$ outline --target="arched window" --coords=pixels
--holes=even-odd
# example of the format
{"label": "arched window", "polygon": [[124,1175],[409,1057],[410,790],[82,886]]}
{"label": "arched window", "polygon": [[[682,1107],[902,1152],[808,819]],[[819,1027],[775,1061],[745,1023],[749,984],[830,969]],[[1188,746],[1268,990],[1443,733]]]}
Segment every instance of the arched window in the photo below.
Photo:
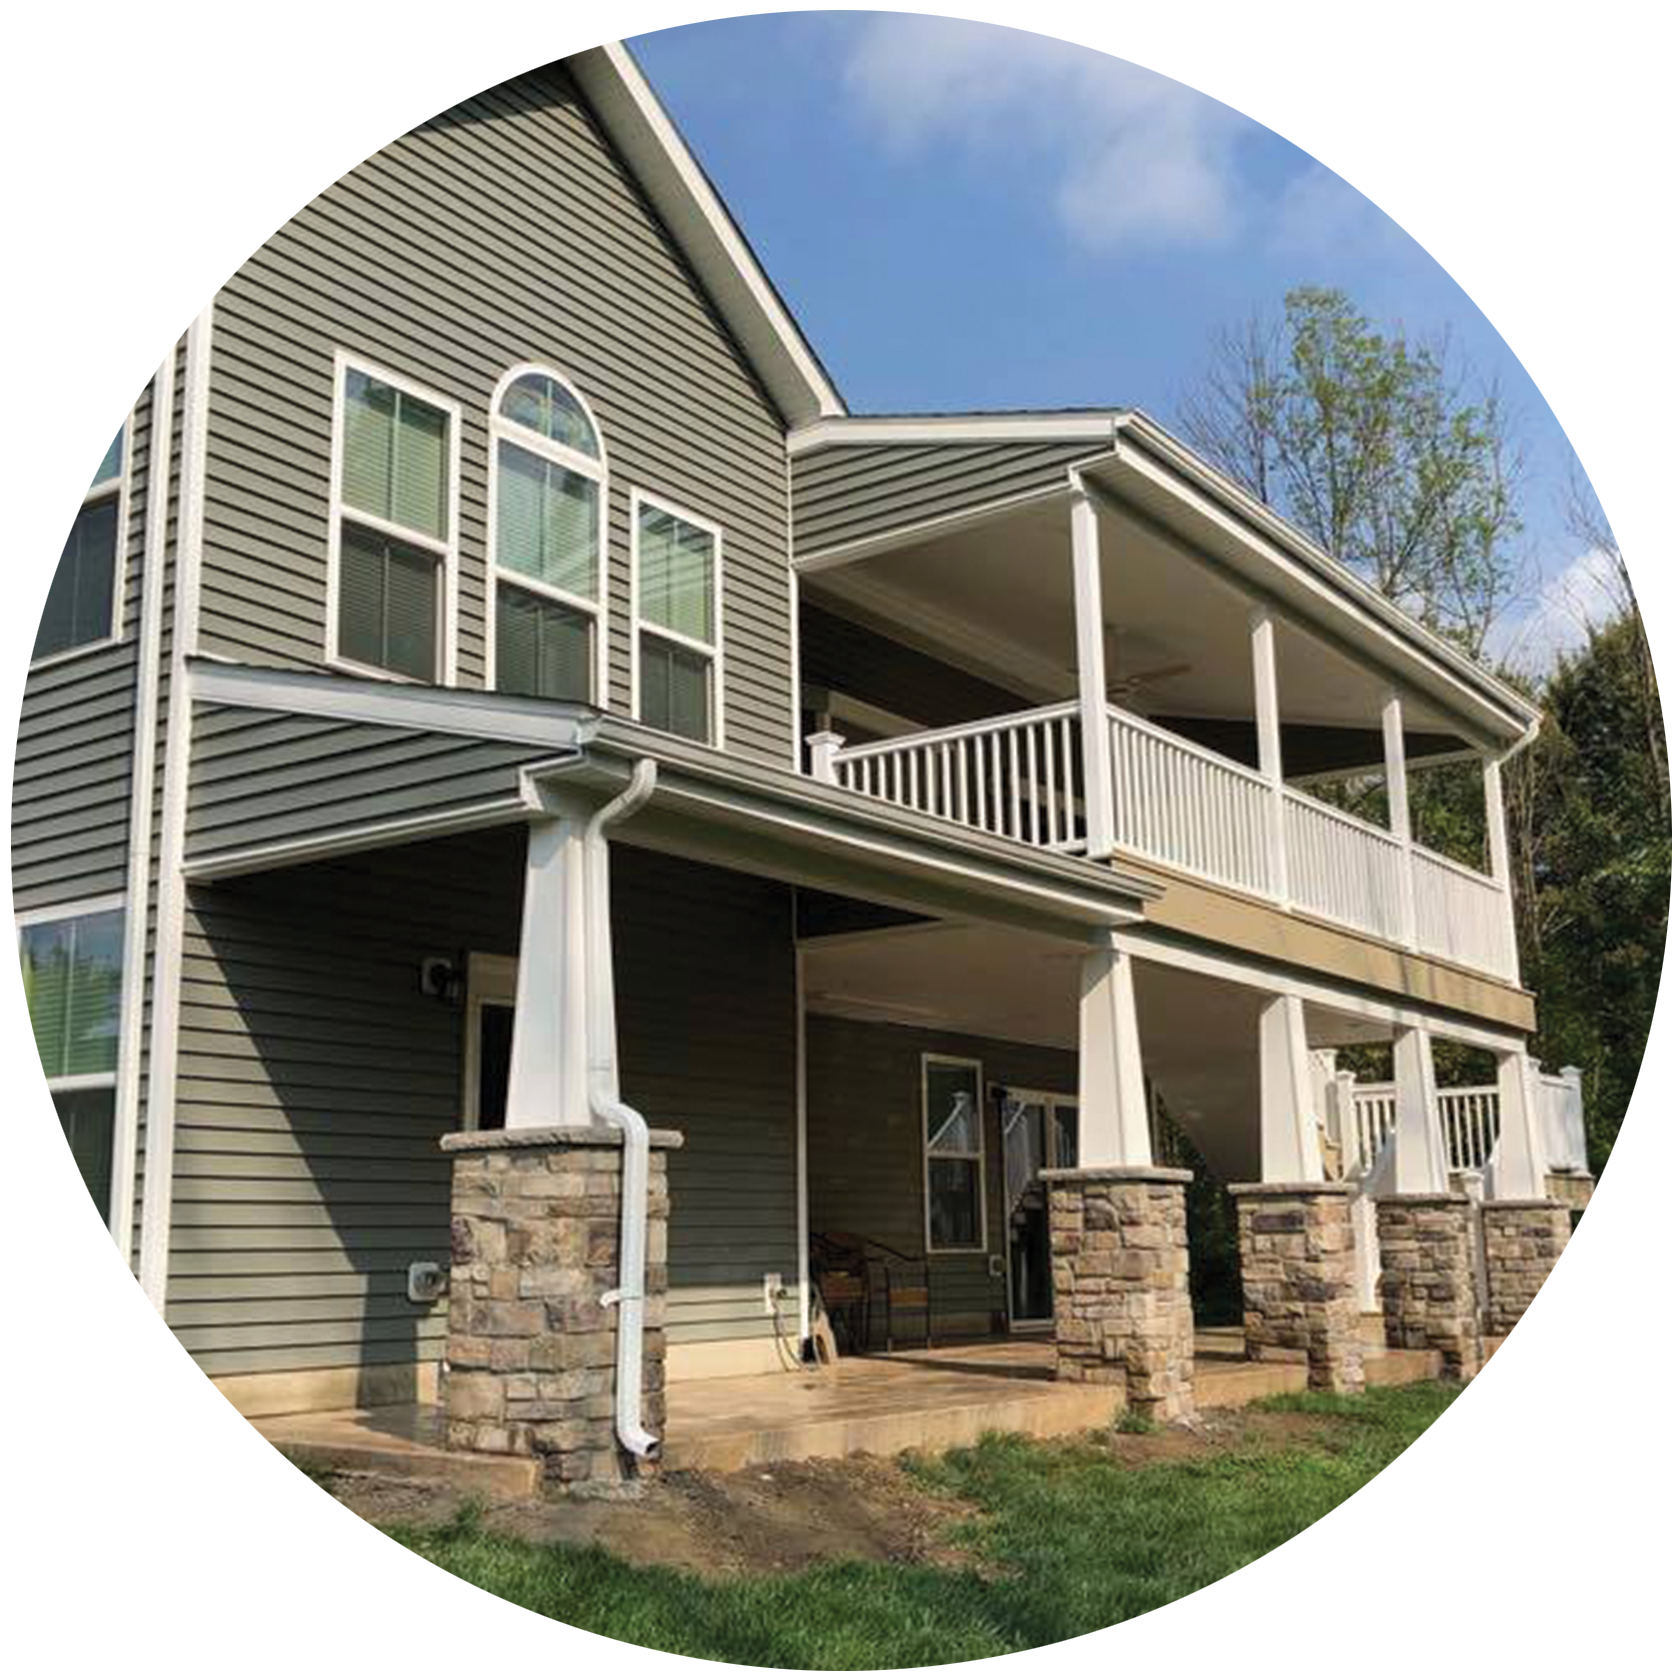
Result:
{"label": "arched window", "polygon": [[64,545],[38,628],[31,661],[38,662],[110,641],[119,634],[120,568],[127,496],[129,429],[125,424],[104,454]]}
{"label": "arched window", "polygon": [[489,578],[490,686],[506,692],[597,703],[603,698],[605,664],[604,639],[606,461],[599,432],[585,402],[561,376],[545,367],[514,368],[499,384],[491,413],[492,494]]}

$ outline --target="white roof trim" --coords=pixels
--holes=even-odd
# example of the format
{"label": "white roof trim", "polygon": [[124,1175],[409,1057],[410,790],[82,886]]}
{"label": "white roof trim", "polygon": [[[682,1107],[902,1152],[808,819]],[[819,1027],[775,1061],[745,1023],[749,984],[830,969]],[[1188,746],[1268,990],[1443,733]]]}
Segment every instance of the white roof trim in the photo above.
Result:
{"label": "white roof trim", "polygon": [[567,65],[596,115],[681,248],[789,425],[846,413],[845,404],[720,198],[623,42],[612,42],[569,57]]}
{"label": "white roof trim", "polygon": [[1101,444],[1112,443],[1122,414],[1117,410],[1067,412],[881,416],[846,416],[812,421],[798,427],[789,435],[788,448],[792,457],[835,445],[974,444],[988,442],[1071,442]]}

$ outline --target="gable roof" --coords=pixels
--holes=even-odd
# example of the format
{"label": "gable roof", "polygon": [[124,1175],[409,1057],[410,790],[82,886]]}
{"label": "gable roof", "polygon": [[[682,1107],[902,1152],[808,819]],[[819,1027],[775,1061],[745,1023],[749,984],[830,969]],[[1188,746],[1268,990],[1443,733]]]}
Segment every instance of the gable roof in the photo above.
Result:
{"label": "gable roof", "polygon": [[790,428],[847,412],[843,400],[739,227],[623,42],[612,42],[571,56],[566,63],[595,115],[677,243]]}

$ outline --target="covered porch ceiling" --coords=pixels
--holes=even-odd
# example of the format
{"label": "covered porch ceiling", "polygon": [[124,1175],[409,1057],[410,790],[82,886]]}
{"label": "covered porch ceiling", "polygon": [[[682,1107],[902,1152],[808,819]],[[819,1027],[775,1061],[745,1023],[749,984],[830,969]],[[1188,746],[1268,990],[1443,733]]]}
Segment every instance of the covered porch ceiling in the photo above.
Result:
{"label": "covered porch ceiling", "polygon": [[[1068,496],[1050,495],[804,575],[801,588],[809,599],[989,679],[1034,704],[1070,699],[1078,688]],[[1251,758],[1254,705],[1249,619],[1259,597],[1224,566],[1203,556],[1153,516],[1105,492],[1098,503],[1106,667],[1111,700],[1232,757]],[[1398,679],[1279,614],[1276,631],[1278,686],[1290,776],[1381,764],[1381,708]],[[1408,758],[1438,758],[1472,750],[1464,722],[1430,696],[1405,688]]]}
{"label": "covered porch ceiling", "polygon": [[[929,922],[805,940],[802,944],[806,1009],[812,1013],[878,1020],[1077,1051],[1081,946],[1027,931],[974,923]],[[1253,1177],[1259,1170],[1258,1013],[1265,994],[1249,986],[1141,958],[1133,965],[1146,1074],[1217,1176],[1231,1182]],[[1310,1001],[1305,1008],[1308,1040],[1315,1049],[1389,1040],[1393,1029],[1383,1020]]]}

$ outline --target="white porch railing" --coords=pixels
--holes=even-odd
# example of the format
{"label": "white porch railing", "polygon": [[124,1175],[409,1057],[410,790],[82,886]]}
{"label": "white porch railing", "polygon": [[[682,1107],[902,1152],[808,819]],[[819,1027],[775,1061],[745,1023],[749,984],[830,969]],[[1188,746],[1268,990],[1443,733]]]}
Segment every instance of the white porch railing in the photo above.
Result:
{"label": "white porch railing", "polygon": [[[1114,838],[1121,852],[1307,912],[1350,929],[1513,980],[1509,901],[1500,883],[1290,787],[1279,789],[1261,773],[1111,705],[1107,725],[1108,771],[1114,788]],[[1070,853],[1085,847],[1084,766],[1079,704],[1072,702],[845,749],[829,741],[812,770],[852,791],[998,836]]]}
{"label": "white porch railing", "polygon": [[1262,775],[1115,707],[1109,707],[1109,732],[1116,808],[1115,835],[1120,849],[1202,877],[1270,897],[1277,896],[1270,837],[1272,786]]}
{"label": "white porch railing", "polygon": [[991,834],[1067,852],[1084,847],[1077,701],[838,751],[831,756],[835,781],[842,787]]}
{"label": "white porch railing", "polygon": [[[1539,1129],[1544,1165],[1548,1171],[1583,1173],[1589,1171],[1580,1070],[1567,1067],[1556,1075],[1535,1071]],[[1437,1092],[1437,1110],[1451,1170],[1480,1170],[1486,1166],[1500,1131],[1500,1099],[1497,1085],[1449,1088]],[[1359,1164],[1367,1168],[1376,1160],[1395,1125],[1395,1087],[1388,1083],[1360,1083],[1352,1086],[1352,1118]]]}

